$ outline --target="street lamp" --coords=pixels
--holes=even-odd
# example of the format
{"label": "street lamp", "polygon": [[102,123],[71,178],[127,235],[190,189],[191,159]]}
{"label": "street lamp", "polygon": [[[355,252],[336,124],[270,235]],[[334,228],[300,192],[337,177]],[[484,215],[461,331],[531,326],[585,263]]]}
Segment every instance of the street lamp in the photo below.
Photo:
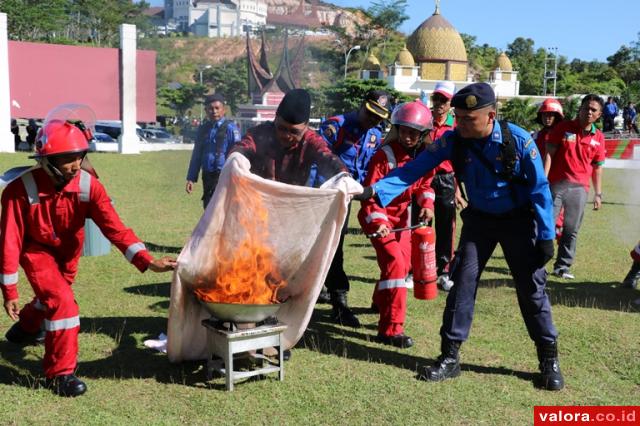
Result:
{"label": "street lamp", "polygon": [[[203,72],[205,69],[209,69],[213,66],[209,65],[198,65],[197,70],[198,68],[199,76],[199,82],[202,87],[203,84]],[[202,123],[203,117],[203,105],[201,102],[200,107],[200,123]]]}
{"label": "street lamp", "polygon": [[345,55],[345,62],[344,79],[348,78],[347,77],[347,69],[349,57],[352,51],[361,49],[361,46],[359,45],[355,45],[357,46],[353,46]]}

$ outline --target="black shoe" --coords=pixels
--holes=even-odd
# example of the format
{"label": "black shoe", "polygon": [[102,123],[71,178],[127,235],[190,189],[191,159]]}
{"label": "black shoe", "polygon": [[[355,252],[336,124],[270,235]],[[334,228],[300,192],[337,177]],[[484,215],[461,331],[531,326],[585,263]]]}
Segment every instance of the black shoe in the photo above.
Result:
{"label": "black shoe", "polygon": [[46,384],[53,392],[61,396],[68,397],[74,397],[82,395],[86,392],[87,388],[85,383],[72,374],[57,376],[51,379],[47,379]]}
{"label": "black shoe", "polygon": [[371,312],[376,314],[379,313],[379,309],[377,305],[376,304],[372,302],[370,308],[370,310]]}
{"label": "black shoe", "polygon": [[332,311],[331,318],[332,321],[338,324],[354,328],[361,328],[361,323],[355,315],[348,307],[344,306],[334,306]]}
{"label": "black shoe", "polygon": [[540,363],[539,368],[541,374],[538,385],[544,389],[554,391],[561,390],[564,386],[564,380],[559,365],[557,347],[557,342],[537,344],[537,348],[538,358]]}
{"label": "black shoe", "polygon": [[432,366],[424,366],[418,374],[417,379],[427,381],[441,381],[457,377],[461,374],[461,369],[459,361],[459,352],[460,342],[451,341],[443,339],[441,345],[442,353],[438,358],[436,363]]}
{"label": "black shoe", "polygon": [[408,348],[413,346],[414,342],[412,338],[403,334],[399,334],[391,336],[387,336],[378,334],[375,339],[377,342],[388,345],[394,346],[400,348]]}
{"label": "black shoe", "polygon": [[29,345],[40,344],[44,342],[45,334],[45,330],[40,330],[35,333],[28,333],[23,330],[19,322],[15,322],[5,335],[6,338],[9,342],[20,345]]}
{"label": "black shoe", "polygon": [[634,262],[631,268],[623,281],[621,286],[625,288],[636,288],[640,287],[640,262]]}
{"label": "black shoe", "polygon": [[346,292],[342,291],[338,292],[333,292],[330,294],[332,307],[331,320],[336,323],[346,326],[356,328],[361,327],[361,323],[352,311],[348,308],[347,301]]}
{"label": "black shoe", "polygon": [[325,287],[323,287],[319,295],[317,300],[317,304],[327,304],[331,303],[331,299],[329,294]]}

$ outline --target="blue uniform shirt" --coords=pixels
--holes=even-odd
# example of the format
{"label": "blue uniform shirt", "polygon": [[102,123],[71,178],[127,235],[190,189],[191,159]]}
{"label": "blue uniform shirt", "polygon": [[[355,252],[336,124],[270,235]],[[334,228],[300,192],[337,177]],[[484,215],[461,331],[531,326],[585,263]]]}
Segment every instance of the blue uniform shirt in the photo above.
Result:
{"label": "blue uniform shirt", "polygon": [[353,177],[361,183],[364,182],[368,167],[369,162],[382,141],[382,130],[379,126],[366,130],[361,129],[358,122],[358,112],[354,111],[349,113],[332,117],[326,120],[320,125],[319,133],[325,140],[334,154],[338,156],[343,162]]}
{"label": "blue uniform shirt", "polygon": [[216,145],[216,134],[223,123],[227,121],[224,117],[214,123],[208,122],[202,125],[198,130],[190,162],[187,176],[187,180],[197,182],[198,175],[201,168],[203,172],[219,172],[224,165],[228,153],[233,145],[240,140],[240,133],[235,123],[228,121],[224,142],[224,146],[219,148]]}
{"label": "blue uniform shirt", "polygon": [[[514,171],[516,175],[524,177],[528,184],[509,183],[495,175],[475,155],[471,150],[466,150],[465,167],[461,175],[471,207],[490,214],[501,214],[517,208],[528,206],[533,207],[537,228],[537,240],[553,240],[555,235],[552,200],[548,182],[538,150],[529,133],[509,122],[509,126],[516,149],[517,159]],[[388,204],[419,178],[445,160],[450,160],[452,156],[452,145],[455,130],[446,132],[442,137],[429,146],[413,161],[400,168],[396,169],[386,177],[373,185],[375,191],[383,206]],[[502,132],[499,124],[496,120],[491,136],[484,141],[476,139],[472,142],[494,166],[499,171],[504,170],[501,157]],[[515,190],[515,198],[511,192]]]}

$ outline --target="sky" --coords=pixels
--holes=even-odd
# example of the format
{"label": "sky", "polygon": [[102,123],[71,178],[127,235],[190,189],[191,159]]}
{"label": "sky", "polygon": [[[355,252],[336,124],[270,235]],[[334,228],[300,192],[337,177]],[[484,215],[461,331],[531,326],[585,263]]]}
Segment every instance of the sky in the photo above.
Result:
{"label": "sky", "polygon": [[[518,37],[532,38],[535,42],[534,49],[558,47],[558,54],[571,60],[575,58],[586,61],[597,60],[604,62],[622,46],[639,40],[640,26],[640,0],[441,0],[440,4],[441,14],[460,32],[475,36],[478,46],[485,43],[502,50],[506,50],[508,44]],[[435,2],[431,0],[408,0],[407,14],[410,18],[399,29],[409,35],[425,20],[430,17],[435,9]],[[372,1],[356,0],[325,0],[339,6],[368,8]],[[163,0],[146,0],[154,6],[163,6]]]}

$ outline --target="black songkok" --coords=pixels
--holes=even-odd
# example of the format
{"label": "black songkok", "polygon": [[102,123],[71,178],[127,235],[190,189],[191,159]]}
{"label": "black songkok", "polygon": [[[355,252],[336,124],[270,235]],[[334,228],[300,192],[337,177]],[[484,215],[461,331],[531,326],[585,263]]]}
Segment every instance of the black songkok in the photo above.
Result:
{"label": "black songkok", "polygon": [[311,98],[309,92],[303,89],[293,89],[286,94],[277,108],[276,115],[288,123],[294,125],[300,124],[308,122],[310,115]]}

